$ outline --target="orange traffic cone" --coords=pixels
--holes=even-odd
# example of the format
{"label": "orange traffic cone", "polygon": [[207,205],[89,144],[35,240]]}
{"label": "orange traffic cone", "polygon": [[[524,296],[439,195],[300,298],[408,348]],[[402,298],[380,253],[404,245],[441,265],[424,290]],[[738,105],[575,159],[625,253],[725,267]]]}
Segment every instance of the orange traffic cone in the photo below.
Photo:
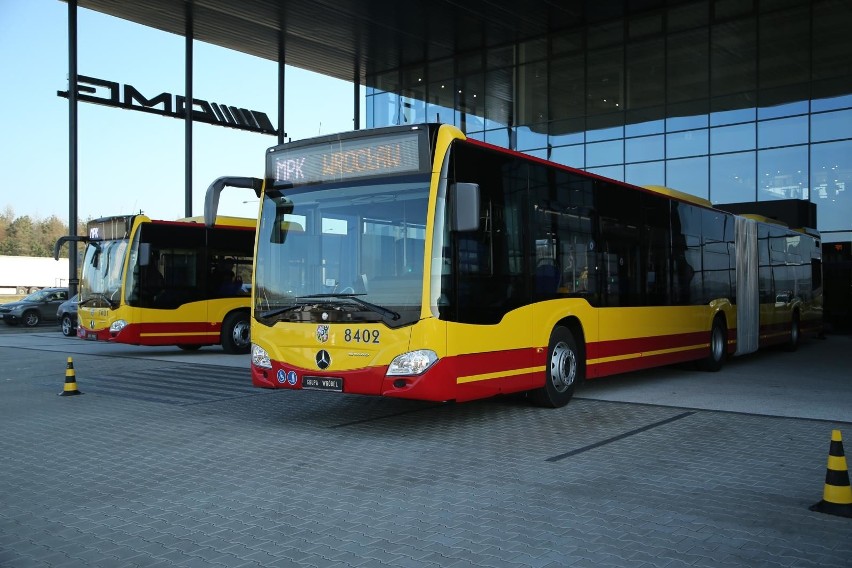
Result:
{"label": "orange traffic cone", "polygon": [[84,394],[77,389],[75,373],[72,358],[68,357],[67,361],[64,387],[63,392],[59,393],[62,396],[67,396]]}
{"label": "orange traffic cone", "polygon": [[835,515],[852,518],[852,490],[842,443],[841,431],[833,429],[830,447],[823,499],[818,503],[810,507],[810,510]]}

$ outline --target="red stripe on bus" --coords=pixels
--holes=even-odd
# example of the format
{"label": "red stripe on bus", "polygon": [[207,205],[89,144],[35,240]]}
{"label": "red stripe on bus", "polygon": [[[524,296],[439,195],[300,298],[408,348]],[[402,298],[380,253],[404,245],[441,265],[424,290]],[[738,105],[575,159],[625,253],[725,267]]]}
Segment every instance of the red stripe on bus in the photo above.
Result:
{"label": "red stripe on bus", "polygon": [[188,344],[214,344],[219,343],[219,334],[221,330],[221,322],[175,322],[173,323],[151,323],[129,324],[112,340],[130,344],[154,346],[163,345]]}
{"label": "red stripe on bus", "polygon": [[[436,401],[452,400],[463,401],[538,388],[544,385],[547,362],[547,346],[445,356],[420,377],[386,376],[387,366],[381,366],[345,371],[306,369],[273,361],[271,370],[252,366],[252,380],[257,387],[301,389],[303,376],[322,376],[343,378],[345,393],[373,395]],[[593,378],[693,360],[701,359],[708,354],[709,331],[675,335],[646,337],[588,343],[587,348],[587,377]],[[286,379],[290,372],[295,372],[296,382],[291,385]],[[601,358],[617,358],[612,361],[594,361]],[[729,330],[729,338],[734,339],[734,330]],[[729,352],[734,350],[732,342],[728,347]],[[464,376],[471,380],[458,382]]]}
{"label": "red stripe on bus", "polygon": [[709,343],[710,337],[710,331],[706,331],[669,335],[632,338],[627,339],[603,341],[587,344],[587,359],[595,359],[620,356],[671,349],[680,349]]}

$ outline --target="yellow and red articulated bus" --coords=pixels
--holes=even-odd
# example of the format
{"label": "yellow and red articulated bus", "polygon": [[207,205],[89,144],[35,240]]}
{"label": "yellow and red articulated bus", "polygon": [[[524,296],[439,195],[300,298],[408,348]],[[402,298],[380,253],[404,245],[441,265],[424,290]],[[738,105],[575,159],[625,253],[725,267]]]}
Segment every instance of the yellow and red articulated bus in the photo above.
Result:
{"label": "yellow and red articulated bus", "polygon": [[78,338],[146,346],[174,345],[186,350],[194,350],[206,345],[221,345],[227,353],[248,354],[250,343],[250,298],[253,254],[256,220],[231,217],[217,217],[211,227],[206,227],[202,218],[173,221],[152,220],[143,214],[94,219],[87,224],[87,235],[80,238],[63,236],[56,244],[55,257],[64,241],[81,240],[87,243],[82,263],[78,310]]}
{"label": "yellow and red articulated bus", "polygon": [[698,361],[706,370],[719,370],[727,357],[778,342],[795,349],[801,332],[821,329],[821,254],[817,235],[715,210],[708,202],[665,188],[633,186],[473,140],[452,126],[432,124],[367,130],[288,143],[268,149],[255,248],[251,330],[253,385],[268,388],[311,389],[436,401],[463,401],[523,391],[537,404],[556,408],[567,403],[582,380],[685,361]]}

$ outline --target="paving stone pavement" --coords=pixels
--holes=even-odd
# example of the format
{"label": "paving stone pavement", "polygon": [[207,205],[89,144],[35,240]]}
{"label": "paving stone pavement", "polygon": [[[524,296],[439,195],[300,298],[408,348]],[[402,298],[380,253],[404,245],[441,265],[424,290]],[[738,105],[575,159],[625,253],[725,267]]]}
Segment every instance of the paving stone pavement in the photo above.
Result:
{"label": "paving stone pavement", "polygon": [[[0,341],[0,567],[170,566],[237,567],[245,566],[542,567],[676,567],[683,566],[852,567],[852,520],[809,511],[822,496],[831,430],[840,427],[852,441],[852,423],[595,398],[595,389],[584,390],[565,409],[539,409],[515,397],[446,405],[311,392],[271,391],[251,389],[247,367],[181,362],[95,351],[73,355],[79,396],[61,397],[67,352],[46,349],[36,333],[28,344]],[[654,381],[647,373],[637,381]]]}

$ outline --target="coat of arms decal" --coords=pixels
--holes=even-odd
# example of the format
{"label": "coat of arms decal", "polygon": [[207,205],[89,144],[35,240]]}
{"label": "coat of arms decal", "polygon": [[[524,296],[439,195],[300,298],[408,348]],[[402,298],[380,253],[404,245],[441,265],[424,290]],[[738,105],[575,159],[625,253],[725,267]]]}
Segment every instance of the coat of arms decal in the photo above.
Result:
{"label": "coat of arms decal", "polygon": [[328,341],[329,337],[329,325],[320,324],[322,325],[318,325],[316,332],[316,337],[319,342],[324,343]]}

